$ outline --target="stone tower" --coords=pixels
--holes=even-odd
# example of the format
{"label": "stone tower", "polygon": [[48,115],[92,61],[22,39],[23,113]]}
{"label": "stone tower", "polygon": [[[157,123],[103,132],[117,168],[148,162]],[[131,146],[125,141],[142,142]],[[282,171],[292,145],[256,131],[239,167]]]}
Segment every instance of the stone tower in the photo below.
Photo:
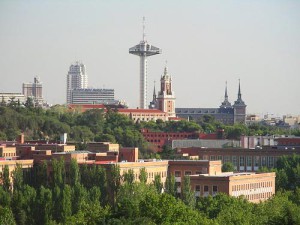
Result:
{"label": "stone tower", "polygon": [[164,70],[164,74],[161,78],[160,80],[161,84],[160,91],[159,90],[156,100],[157,98],[157,104],[158,104],[157,108],[162,111],[167,113],[169,117],[176,117],[175,108],[175,94],[173,90],[172,89],[172,79],[170,75],[168,74],[168,70],[167,65]]}
{"label": "stone tower", "polygon": [[242,99],[241,92],[240,83],[240,79],[239,81],[238,97],[237,99],[234,103],[233,107],[234,109],[234,123],[245,123],[246,117],[246,105]]}

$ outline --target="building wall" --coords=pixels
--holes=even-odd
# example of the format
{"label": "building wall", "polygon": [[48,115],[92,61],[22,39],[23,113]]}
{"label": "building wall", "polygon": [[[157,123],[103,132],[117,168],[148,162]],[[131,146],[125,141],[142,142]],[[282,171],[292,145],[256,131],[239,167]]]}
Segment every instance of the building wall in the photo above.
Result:
{"label": "building wall", "polygon": [[135,122],[140,121],[157,121],[155,120],[160,119],[167,122],[168,118],[167,114],[162,111],[154,109],[118,109],[118,113],[122,114],[127,116]]}
{"label": "building wall", "polygon": [[114,94],[114,89],[74,89],[72,90],[71,91],[70,104],[111,104],[115,103]]}
{"label": "building wall", "polygon": [[270,173],[222,173],[218,175],[214,176],[204,175],[198,175],[190,176],[192,190],[194,190],[196,197],[212,195],[213,196],[220,192],[232,196],[236,197],[243,196],[251,202],[258,203],[262,201],[266,200],[275,194],[275,173],[274,172]]}
{"label": "building wall", "polygon": [[207,148],[202,148],[193,147],[189,148],[180,148],[180,154],[187,154],[191,156],[199,156],[199,160],[221,160],[223,163],[228,162],[232,162],[237,172],[238,171],[246,171],[253,172],[258,171],[260,167],[274,168],[279,157],[286,155],[300,154],[300,149],[291,149],[293,148],[286,149],[270,148],[254,149],[232,148],[221,149]]}
{"label": "building wall", "polygon": [[0,93],[0,102],[4,101],[7,105],[8,104],[10,103],[12,99],[16,102],[20,101],[20,104],[24,104],[26,101],[26,99],[24,95],[20,93]]}
{"label": "building wall", "polygon": [[119,144],[115,144],[108,142],[91,142],[87,144],[87,150],[93,152],[105,152],[112,151],[119,152]]}
{"label": "building wall", "polygon": [[0,146],[0,157],[4,157],[8,158],[11,157],[15,157],[16,155],[16,148],[14,147],[8,147]]}

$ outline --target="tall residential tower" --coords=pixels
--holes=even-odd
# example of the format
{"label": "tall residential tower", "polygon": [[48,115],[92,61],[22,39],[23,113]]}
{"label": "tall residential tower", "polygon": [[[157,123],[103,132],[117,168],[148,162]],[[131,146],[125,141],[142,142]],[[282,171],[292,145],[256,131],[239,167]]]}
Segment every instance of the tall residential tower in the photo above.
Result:
{"label": "tall residential tower", "polygon": [[71,65],[67,76],[67,104],[71,104],[71,94],[73,89],[82,89],[87,88],[88,84],[88,77],[86,73],[86,69],[84,64],[77,61],[76,63]]}
{"label": "tall residential tower", "polygon": [[145,36],[145,18],[143,18],[143,38],[141,42],[137,45],[129,49],[129,53],[132,54],[136,55],[140,57],[140,106],[138,106],[142,109],[146,109],[147,107],[147,57],[161,53],[161,49],[158,48],[149,44],[146,39]]}

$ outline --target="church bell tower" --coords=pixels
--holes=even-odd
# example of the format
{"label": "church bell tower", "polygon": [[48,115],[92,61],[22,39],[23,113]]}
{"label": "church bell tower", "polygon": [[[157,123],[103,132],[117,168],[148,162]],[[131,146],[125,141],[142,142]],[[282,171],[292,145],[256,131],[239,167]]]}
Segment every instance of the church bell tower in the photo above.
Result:
{"label": "church bell tower", "polygon": [[175,94],[173,90],[172,89],[172,77],[168,74],[168,70],[167,65],[164,70],[164,74],[161,78],[160,81],[161,85],[160,90],[158,93],[157,99],[158,109],[168,114],[169,117],[176,117],[175,110]]}

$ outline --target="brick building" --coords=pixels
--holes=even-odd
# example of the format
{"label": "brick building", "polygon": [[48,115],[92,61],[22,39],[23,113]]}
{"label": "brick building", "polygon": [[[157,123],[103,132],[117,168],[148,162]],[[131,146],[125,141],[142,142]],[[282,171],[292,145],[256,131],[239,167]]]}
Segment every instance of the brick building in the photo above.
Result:
{"label": "brick building", "polygon": [[223,173],[215,175],[204,174],[198,175],[190,175],[191,185],[191,189],[195,191],[195,196],[198,197],[202,196],[205,197],[209,195],[215,196],[219,192],[225,193],[231,196],[237,197],[244,196],[248,201],[256,203],[266,200],[275,194],[275,172],[267,173],[232,173]]}
{"label": "brick building", "polygon": [[246,171],[258,171],[260,167],[274,168],[279,157],[286,155],[300,154],[300,148],[282,148],[273,146],[275,147],[262,147],[254,149],[236,148],[225,148],[221,149],[215,148],[198,148],[200,147],[183,148],[177,149],[178,153],[182,154],[186,154],[190,156],[197,156],[203,160],[220,160],[224,163],[228,162],[232,162],[236,170],[241,172]]}

